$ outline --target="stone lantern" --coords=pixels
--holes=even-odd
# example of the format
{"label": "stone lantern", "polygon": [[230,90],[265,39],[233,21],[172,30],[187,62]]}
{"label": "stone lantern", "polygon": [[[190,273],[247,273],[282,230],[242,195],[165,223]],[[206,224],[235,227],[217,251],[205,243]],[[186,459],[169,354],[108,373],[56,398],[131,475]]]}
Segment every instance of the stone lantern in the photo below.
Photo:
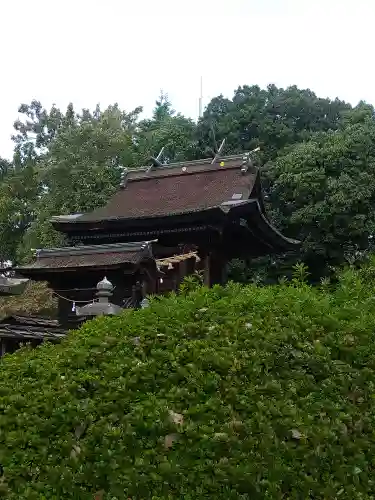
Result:
{"label": "stone lantern", "polygon": [[97,284],[97,294],[98,300],[94,302],[88,304],[82,307],[76,307],[76,315],[78,316],[85,317],[107,315],[116,315],[120,314],[124,310],[119,306],[114,304],[109,301],[110,298],[113,294],[113,290],[114,288],[111,282],[104,276],[104,279]]}

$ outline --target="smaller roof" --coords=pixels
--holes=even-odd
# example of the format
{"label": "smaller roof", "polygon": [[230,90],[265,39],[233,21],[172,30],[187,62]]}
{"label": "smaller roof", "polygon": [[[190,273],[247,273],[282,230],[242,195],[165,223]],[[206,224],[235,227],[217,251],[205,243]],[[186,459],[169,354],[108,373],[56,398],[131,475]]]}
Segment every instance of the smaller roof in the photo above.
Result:
{"label": "smaller roof", "polygon": [[30,264],[16,268],[19,273],[27,276],[36,274],[42,272],[49,272],[65,270],[76,270],[79,268],[97,268],[106,269],[127,264],[135,266],[139,265],[142,261],[154,260],[152,253],[151,243],[146,241],[133,243],[121,243],[101,245],[94,245],[37,250],[36,255],[36,260]]}
{"label": "smaller roof", "polygon": [[27,279],[10,278],[0,275],[0,296],[15,295],[21,295],[25,289],[26,286],[29,280]]}
{"label": "smaller roof", "polygon": [[43,318],[13,315],[4,318],[0,323],[0,338],[9,338],[20,341],[37,340],[59,341],[66,336],[66,331],[61,327],[57,321]]}

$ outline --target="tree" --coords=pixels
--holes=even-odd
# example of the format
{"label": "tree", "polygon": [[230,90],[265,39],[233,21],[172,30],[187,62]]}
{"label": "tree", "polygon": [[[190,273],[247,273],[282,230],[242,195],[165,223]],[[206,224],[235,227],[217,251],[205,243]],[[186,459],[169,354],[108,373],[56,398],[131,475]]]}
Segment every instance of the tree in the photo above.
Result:
{"label": "tree", "polygon": [[[110,195],[118,186],[122,168],[140,166],[164,146],[164,160],[169,161],[195,157],[194,122],[173,111],[167,95],[162,93],[156,104],[152,119],[139,122],[140,107],[129,113],[122,110],[115,104],[102,111],[98,105],[93,113],[86,109],[78,114],[70,103],[65,114],[54,105],[49,112],[37,101],[21,105],[19,111],[24,117],[15,122],[15,134],[13,138],[15,145],[14,161],[11,167],[2,162],[4,172],[10,170],[12,174],[8,179],[12,186],[4,185],[0,194],[4,220],[2,227],[2,255],[14,261],[28,258],[32,248],[47,247],[64,244],[62,236],[54,231],[49,222],[51,215],[78,212],[87,212],[105,203]],[[23,184],[30,187],[26,193]]]}
{"label": "tree", "polygon": [[35,217],[25,234],[21,256],[23,258],[28,255],[31,248],[59,245],[63,243],[61,235],[53,230],[48,220],[54,215],[86,212],[104,204],[119,184],[122,167],[134,166],[137,155],[133,141],[136,128],[135,126],[141,107],[130,113],[125,113],[115,104],[102,112],[98,106],[93,114],[86,109],[69,123],[63,122],[58,131],[48,144],[48,152],[38,162],[38,178],[42,191],[35,204]]}
{"label": "tree", "polygon": [[283,89],[270,84],[265,90],[256,85],[239,87],[235,92],[232,100],[225,98],[221,95],[215,98],[210,102],[198,127],[200,139],[200,147],[203,152],[208,144],[212,143],[212,127],[219,142],[226,137],[226,153],[239,153],[250,150],[258,146],[262,148],[262,158],[264,162],[275,158],[280,151],[287,146],[308,138],[313,133],[319,131],[335,130],[339,127],[343,114],[351,110],[351,106],[342,101],[318,98],[312,91],[299,89],[295,86]]}
{"label": "tree", "polygon": [[349,125],[341,130],[327,132],[316,136],[310,141],[296,145],[270,165],[268,174],[271,178],[270,201],[273,218],[278,226],[288,235],[302,240],[302,257],[314,276],[318,277],[327,272],[329,266],[341,265],[347,261],[351,262],[371,249],[375,228],[375,121],[366,121]]}
{"label": "tree", "polygon": [[11,168],[12,164],[7,160],[3,158],[0,157],[0,182],[4,179],[8,172]]}
{"label": "tree", "polygon": [[18,249],[21,245],[24,234],[34,217],[33,206],[40,190],[35,169],[31,166],[27,166],[21,171],[17,171],[10,167],[8,172],[2,179],[0,183],[0,265],[7,261],[15,261]]}
{"label": "tree", "polygon": [[21,169],[25,165],[37,160],[42,155],[47,152],[48,146],[55,136],[60,127],[69,125],[70,122],[74,122],[74,115],[73,105],[69,104],[65,116],[54,104],[49,112],[45,109],[39,101],[34,100],[29,104],[22,103],[17,111],[23,115],[23,119],[19,119],[14,122],[15,133],[12,137],[15,144],[14,153],[14,168]]}
{"label": "tree", "polygon": [[176,112],[172,109],[172,105],[167,94],[162,91],[159,97],[156,101],[152,119],[156,122],[160,122],[164,120],[173,116]]}
{"label": "tree", "polygon": [[179,113],[175,114],[167,95],[162,93],[156,102],[152,118],[144,120],[139,124],[137,139],[138,150],[143,162],[147,162],[150,156],[156,155],[163,147],[163,161],[167,163],[174,161],[178,161],[196,159],[199,155],[196,133],[196,124],[190,119],[185,117]]}

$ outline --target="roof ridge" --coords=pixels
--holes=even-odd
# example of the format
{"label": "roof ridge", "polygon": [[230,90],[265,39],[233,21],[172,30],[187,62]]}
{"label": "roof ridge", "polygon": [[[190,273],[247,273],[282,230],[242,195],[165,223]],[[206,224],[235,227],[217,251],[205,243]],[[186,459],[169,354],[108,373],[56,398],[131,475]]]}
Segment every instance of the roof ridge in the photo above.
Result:
{"label": "roof ridge", "polygon": [[[240,168],[240,165],[222,167],[224,162],[229,161],[243,160],[244,154],[234,155],[222,156],[216,161],[214,163],[212,158],[208,158],[197,160],[190,160],[162,165],[151,169],[150,166],[145,166],[129,169],[124,167],[121,179],[120,186],[125,187],[127,182],[135,180],[145,179],[160,178],[173,175],[169,172],[181,168],[181,171],[177,175],[183,175],[189,173],[197,173],[197,171],[187,172],[183,168],[194,167],[202,167],[206,166],[206,168],[201,168],[199,172],[213,171],[224,170],[222,169]],[[166,175],[146,175],[155,173],[160,173],[162,172]],[[136,177],[131,177],[134,173]]]}
{"label": "roof ridge", "polygon": [[[166,168],[170,167],[171,168],[185,165],[204,164],[209,163],[207,164],[212,164],[213,158],[202,158],[204,159],[190,160],[186,160],[178,162],[174,162],[157,167],[158,169],[162,168]],[[244,153],[240,154],[236,154],[224,156],[220,156],[219,160],[215,164],[219,162],[219,161],[243,159]],[[132,169],[127,170],[129,171],[134,170],[145,169],[149,169],[149,166],[143,166],[138,168]]]}
{"label": "roof ridge", "polygon": [[[151,176],[147,175],[147,173],[125,179],[120,187],[123,188],[126,186],[126,183],[130,182],[147,181],[153,179],[161,179],[177,177],[193,175],[209,173],[215,173],[220,170],[217,168],[206,168],[198,170],[190,170],[192,171],[184,170],[177,170],[177,167],[168,172],[166,171],[164,172],[159,170],[158,173],[160,175]],[[221,172],[228,170],[240,169],[242,167],[238,165],[225,165],[219,167]],[[137,173],[136,169],[133,173]]]}
{"label": "roof ridge", "polygon": [[58,320],[40,316],[31,316],[19,314],[11,314],[4,317],[0,322],[0,324],[6,324],[6,321],[13,319],[20,322],[29,324],[34,325],[46,325],[56,327],[60,326]]}

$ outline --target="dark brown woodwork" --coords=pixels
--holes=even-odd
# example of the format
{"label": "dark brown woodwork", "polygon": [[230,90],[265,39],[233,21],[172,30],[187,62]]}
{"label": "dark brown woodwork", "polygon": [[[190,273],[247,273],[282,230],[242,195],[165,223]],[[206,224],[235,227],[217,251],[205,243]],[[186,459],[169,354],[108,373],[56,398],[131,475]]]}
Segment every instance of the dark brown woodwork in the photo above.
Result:
{"label": "dark brown woodwork", "polygon": [[227,282],[227,275],[226,271],[227,267],[227,260],[222,254],[215,252],[208,252],[201,256],[202,261],[203,277],[205,286],[211,287],[216,284],[223,285]]}

